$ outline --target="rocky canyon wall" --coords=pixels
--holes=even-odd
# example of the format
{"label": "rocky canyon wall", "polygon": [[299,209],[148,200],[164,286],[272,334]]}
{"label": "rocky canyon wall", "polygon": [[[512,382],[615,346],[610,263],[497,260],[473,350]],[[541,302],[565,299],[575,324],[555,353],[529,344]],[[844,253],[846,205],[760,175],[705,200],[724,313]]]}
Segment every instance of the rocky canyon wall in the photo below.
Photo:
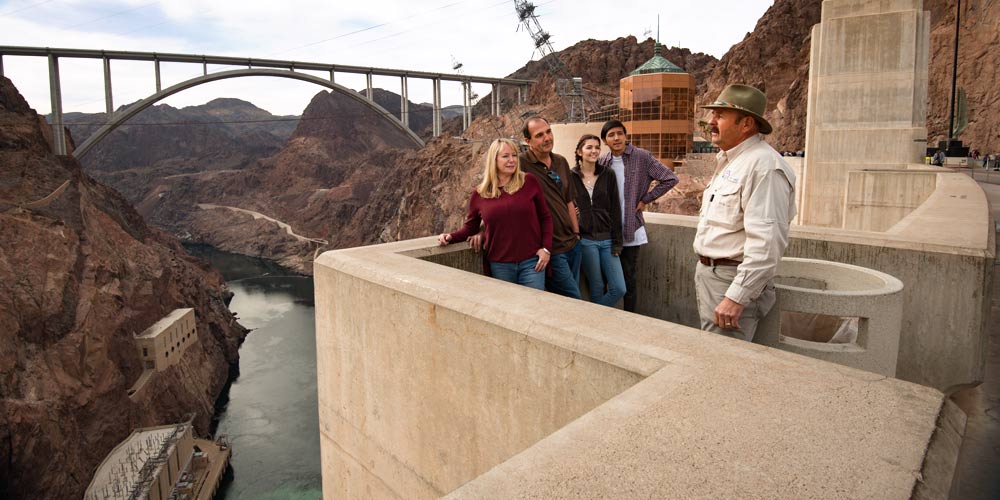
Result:
{"label": "rocky canyon wall", "polygon": [[[92,180],[72,158],[52,155],[40,117],[30,108],[8,79],[0,78],[0,387],[0,498],[81,498],[94,470],[107,453],[136,427],[178,422],[193,414],[197,432],[206,435],[217,399],[238,356],[237,348],[245,333],[225,306],[222,277],[186,253],[176,239],[148,226],[120,194]],[[196,308],[198,339],[176,365],[156,375],[133,402],[126,393],[143,371],[133,336],[179,306]]]}

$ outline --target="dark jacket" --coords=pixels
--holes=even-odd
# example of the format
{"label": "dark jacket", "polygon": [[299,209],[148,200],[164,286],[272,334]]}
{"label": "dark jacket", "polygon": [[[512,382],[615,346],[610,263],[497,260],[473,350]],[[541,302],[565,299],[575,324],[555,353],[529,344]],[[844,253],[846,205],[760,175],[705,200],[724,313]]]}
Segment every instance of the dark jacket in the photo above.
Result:
{"label": "dark jacket", "polygon": [[598,241],[612,239],[612,253],[619,254],[623,248],[621,202],[615,173],[611,169],[599,165],[595,165],[596,180],[592,199],[583,183],[582,174],[578,167],[572,170],[572,177],[576,190],[575,204],[579,210],[578,218],[581,237]]}

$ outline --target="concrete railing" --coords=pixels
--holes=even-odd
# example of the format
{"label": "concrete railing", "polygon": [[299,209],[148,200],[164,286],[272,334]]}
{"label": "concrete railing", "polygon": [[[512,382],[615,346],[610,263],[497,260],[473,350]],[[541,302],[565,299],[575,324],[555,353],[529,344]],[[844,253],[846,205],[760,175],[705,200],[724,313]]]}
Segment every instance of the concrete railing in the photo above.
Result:
{"label": "concrete railing", "polygon": [[[902,309],[902,282],[887,274],[857,266],[813,259],[784,258],[777,272],[775,306],[759,326],[754,341],[763,345],[889,376],[895,376],[897,362]],[[842,334],[851,329],[853,334]]]}
{"label": "concrete railing", "polygon": [[[502,282],[479,275],[482,260],[460,245],[439,249],[433,237],[322,254],[316,263],[317,364],[324,498],[623,498],[946,498],[964,426],[964,415],[938,390],[717,335],[680,325]],[[690,285],[649,275],[665,270],[657,267],[653,240],[669,235],[651,225],[649,250],[643,249],[644,277],[659,284],[642,290],[645,307],[654,302],[682,302],[666,292],[683,293]],[[678,253],[678,267],[688,260]]]}
{"label": "concrete railing", "polygon": [[[970,179],[942,174],[928,200],[885,233],[794,227],[787,255],[847,263],[893,275],[904,284],[896,376],[918,384],[696,330],[698,319],[693,282],[695,217],[647,214],[648,243],[639,254],[639,315],[481,277],[481,259],[460,245],[439,249],[433,237],[324,253],[315,263],[317,367],[324,498],[647,498],[947,498],[966,419],[943,392],[981,380],[984,368],[984,329],[994,257],[994,233],[984,195]],[[859,306],[855,296],[835,309],[808,308],[789,301],[778,307],[869,318],[858,344],[871,351],[891,352],[891,346],[878,344],[871,321],[882,313]],[[870,296],[880,287],[875,279],[863,287]]]}

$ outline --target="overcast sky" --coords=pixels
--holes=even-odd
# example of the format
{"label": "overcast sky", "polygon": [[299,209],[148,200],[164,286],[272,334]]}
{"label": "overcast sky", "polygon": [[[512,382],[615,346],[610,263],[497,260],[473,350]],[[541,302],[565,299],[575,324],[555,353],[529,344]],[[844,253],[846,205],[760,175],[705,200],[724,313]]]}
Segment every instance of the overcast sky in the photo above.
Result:
{"label": "overcast sky", "polygon": [[[0,0],[0,45],[7,45],[167,52],[280,59],[453,73],[453,61],[462,62],[465,75],[506,76],[539,56],[527,32],[519,28],[513,0],[373,0],[359,1],[265,0]],[[660,37],[665,46],[679,46],[720,57],[749,32],[774,0],[654,1],[536,0],[536,12],[543,29],[551,33],[554,49],[562,50],[584,39],[613,39],[634,34],[640,40],[656,35],[658,13],[660,17]],[[234,79],[195,87],[162,101],[177,107],[201,104],[219,96],[245,99],[275,114],[299,114],[321,87],[282,78],[255,77]],[[62,59],[60,63],[64,111],[105,111],[101,61]],[[50,112],[47,69],[45,58],[3,57],[4,72],[39,113]],[[112,79],[115,107],[147,97],[156,90],[152,62],[112,62]],[[197,64],[161,63],[163,88],[202,74]],[[431,102],[430,82],[411,79],[408,88],[411,101]],[[442,89],[445,105],[461,103],[460,84],[445,83]],[[364,76],[337,75],[336,82],[358,90],[364,88]],[[375,78],[374,85],[399,93],[399,78]],[[209,65],[210,72],[235,68]],[[481,95],[489,92],[488,85],[474,89]]]}

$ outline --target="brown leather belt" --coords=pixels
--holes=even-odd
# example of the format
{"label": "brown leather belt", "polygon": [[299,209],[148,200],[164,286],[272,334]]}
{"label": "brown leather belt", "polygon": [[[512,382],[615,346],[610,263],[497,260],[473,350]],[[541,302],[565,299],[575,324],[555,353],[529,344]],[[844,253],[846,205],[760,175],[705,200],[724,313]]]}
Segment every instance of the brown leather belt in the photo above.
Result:
{"label": "brown leather belt", "polygon": [[742,262],[737,260],[729,259],[713,259],[699,255],[699,260],[703,265],[712,267],[717,266],[739,266]]}

